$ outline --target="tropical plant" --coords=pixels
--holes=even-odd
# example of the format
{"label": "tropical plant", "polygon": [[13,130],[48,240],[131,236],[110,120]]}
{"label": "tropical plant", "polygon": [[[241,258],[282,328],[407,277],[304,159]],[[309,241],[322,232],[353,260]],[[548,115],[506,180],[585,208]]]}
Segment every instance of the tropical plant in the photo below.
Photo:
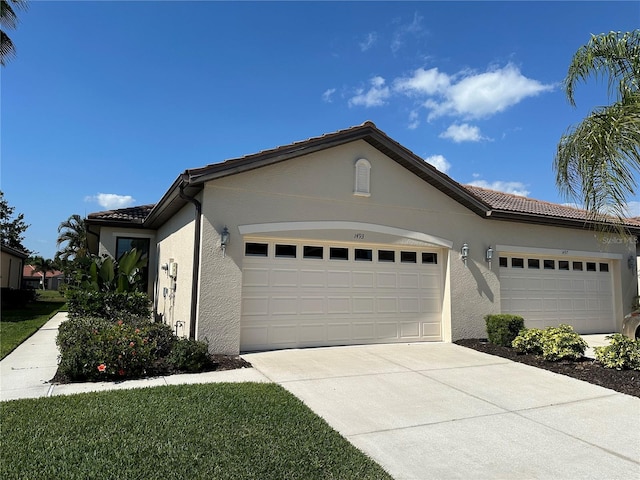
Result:
{"label": "tropical plant", "polygon": [[29,226],[24,221],[24,214],[19,214],[14,218],[15,207],[9,206],[8,202],[4,199],[4,193],[0,190],[0,231],[2,244],[28,253],[30,252],[21,244],[24,240],[24,233]]}
{"label": "tropical plant", "polygon": [[122,255],[118,261],[109,256],[102,258],[93,258],[87,273],[86,278],[81,284],[81,288],[98,291],[106,291],[127,292],[141,289],[142,269],[146,264],[146,259],[142,258],[142,252],[134,248]]}
{"label": "tropical plant", "polygon": [[15,55],[15,47],[12,41],[6,32],[6,29],[14,29],[17,27],[18,19],[16,14],[16,10],[23,10],[27,8],[27,4],[26,0],[0,0],[0,56],[0,65],[4,66],[7,60]]}
{"label": "tropical plant", "polygon": [[628,198],[633,197],[637,187],[636,176],[640,169],[640,29],[630,32],[613,32],[592,36],[589,42],[578,49],[573,58],[564,81],[565,93],[571,105],[575,106],[574,92],[577,82],[585,82],[589,77],[608,78],[608,93],[610,98],[616,98],[611,105],[596,108],[578,125],[569,129],[561,138],[557,148],[554,164],[557,186],[565,196],[583,205],[590,214],[592,220],[602,224],[606,216],[613,216],[621,220],[628,215],[626,208]]}
{"label": "tropical plant", "polygon": [[35,272],[42,272],[42,289],[46,291],[46,273],[56,270],[54,261],[50,259],[46,259],[40,256],[36,256],[32,261],[32,266],[35,267]]}
{"label": "tropical plant", "polygon": [[62,248],[57,252],[56,256],[65,261],[85,257],[89,255],[87,241],[87,231],[85,221],[79,214],[73,214],[59,225],[58,230],[57,246]]}

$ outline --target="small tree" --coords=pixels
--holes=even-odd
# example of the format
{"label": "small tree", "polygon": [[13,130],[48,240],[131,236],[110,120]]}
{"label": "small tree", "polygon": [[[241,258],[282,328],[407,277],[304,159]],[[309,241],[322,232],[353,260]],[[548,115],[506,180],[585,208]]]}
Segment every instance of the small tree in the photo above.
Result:
{"label": "small tree", "polygon": [[50,259],[46,259],[40,256],[36,256],[33,260],[31,264],[35,267],[35,272],[41,272],[43,277],[42,280],[42,289],[46,291],[46,275],[47,273],[55,270],[55,262]]}
{"label": "small tree", "polygon": [[4,245],[29,253],[29,250],[24,247],[22,243],[24,240],[24,233],[29,226],[24,221],[24,214],[19,214],[14,218],[15,207],[10,206],[4,197],[4,193],[0,190],[0,220],[1,240]]}

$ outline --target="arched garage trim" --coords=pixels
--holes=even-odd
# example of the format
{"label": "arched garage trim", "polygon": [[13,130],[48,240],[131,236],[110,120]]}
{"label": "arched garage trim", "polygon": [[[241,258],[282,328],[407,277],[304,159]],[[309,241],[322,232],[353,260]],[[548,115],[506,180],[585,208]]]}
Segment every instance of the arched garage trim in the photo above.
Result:
{"label": "arched garage trim", "polygon": [[242,225],[238,227],[239,231],[242,235],[260,234],[272,232],[293,231],[326,230],[349,230],[366,231],[396,236],[446,248],[451,249],[453,245],[452,241],[424,233],[382,225],[359,222],[341,221],[310,221],[308,222],[282,222]]}

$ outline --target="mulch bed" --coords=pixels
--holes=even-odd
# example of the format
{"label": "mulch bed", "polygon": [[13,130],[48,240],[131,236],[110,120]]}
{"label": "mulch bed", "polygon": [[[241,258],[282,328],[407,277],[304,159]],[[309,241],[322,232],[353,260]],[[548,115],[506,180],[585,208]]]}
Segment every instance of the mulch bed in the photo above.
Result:
{"label": "mulch bed", "polygon": [[518,353],[512,348],[491,344],[485,339],[464,339],[453,342],[459,345],[485,353],[502,357],[517,362],[522,363],[568,376],[610,389],[622,393],[640,398],[640,371],[628,370],[618,370],[605,368],[599,363],[592,359],[585,357],[577,361],[568,361],[550,362],[537,355]]}

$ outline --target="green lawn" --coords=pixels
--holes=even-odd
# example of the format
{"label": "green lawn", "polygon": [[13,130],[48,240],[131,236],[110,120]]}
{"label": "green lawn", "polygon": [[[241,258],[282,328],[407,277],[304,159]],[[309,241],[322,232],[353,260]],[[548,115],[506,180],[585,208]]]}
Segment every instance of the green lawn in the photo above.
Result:
{"label": "green lawn", "polygon": [[65,298],[56,291],[40,291],[38,300],[20,309],[3,309],[1,313],[0,326],[0,359],[2,359],[39,329],[57,312],[64,309],[65,303]]}
{"label": "green lawn", "polygon": [[131,479],[363,479],[391,479],[389,475],[332,429],[300,401],[276,384],[243,383],[173,386],[0,402],[0,447],[3,453],[0,457],[0,478]]}

